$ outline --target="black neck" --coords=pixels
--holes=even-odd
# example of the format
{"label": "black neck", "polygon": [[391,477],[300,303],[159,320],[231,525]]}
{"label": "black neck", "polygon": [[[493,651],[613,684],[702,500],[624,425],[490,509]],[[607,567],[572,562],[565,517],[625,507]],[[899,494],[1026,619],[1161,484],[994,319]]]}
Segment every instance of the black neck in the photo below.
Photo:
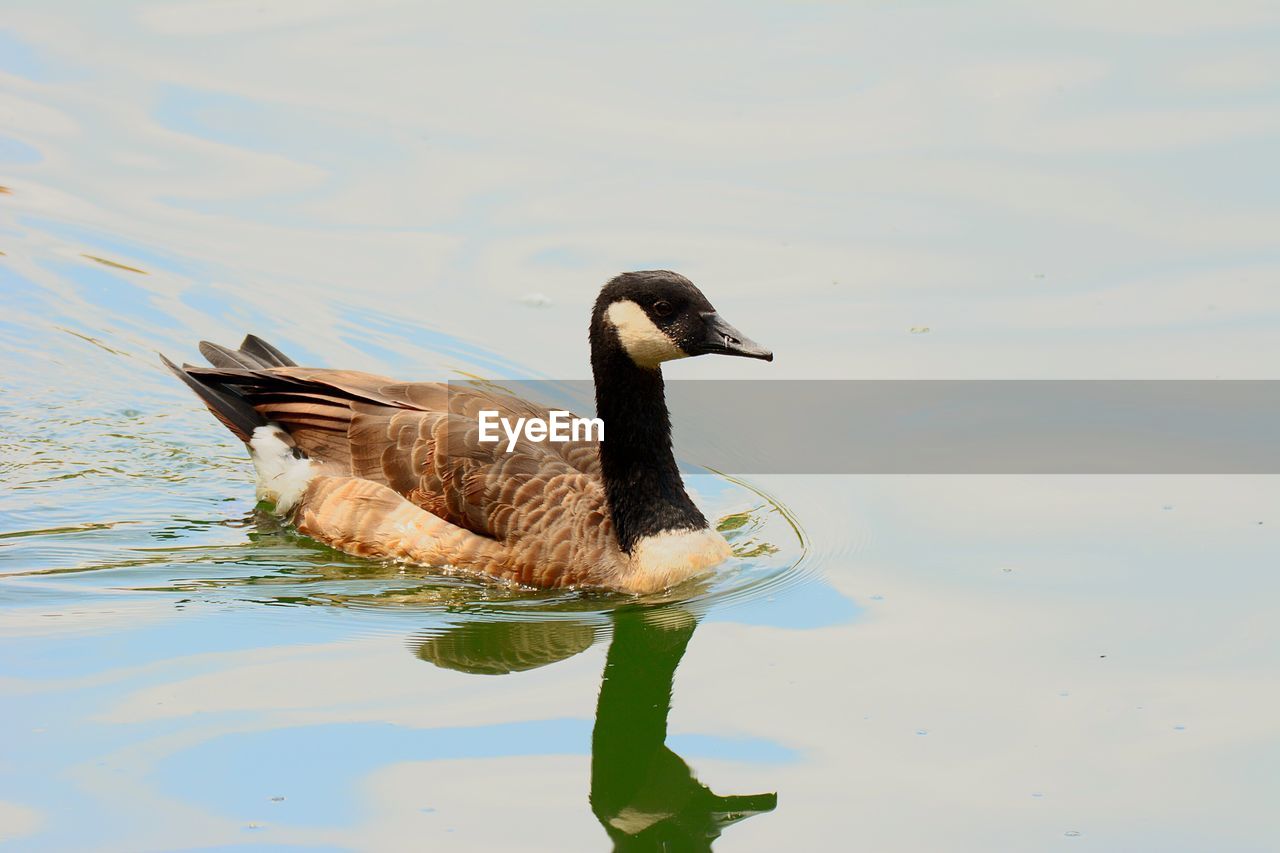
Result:
{"label": "black neck", "polygon": [[669,530],[699,530],[707,527],[706,519],[686,494],[672,450],[670,421],[665,401],[661,370],[639,368],[615,342],[593,333],[592,358],[597,414],[604,422],[604,439],[600,447],[600,459],[607,500],[616,536],[623,551],[629,554],[638,539]]}

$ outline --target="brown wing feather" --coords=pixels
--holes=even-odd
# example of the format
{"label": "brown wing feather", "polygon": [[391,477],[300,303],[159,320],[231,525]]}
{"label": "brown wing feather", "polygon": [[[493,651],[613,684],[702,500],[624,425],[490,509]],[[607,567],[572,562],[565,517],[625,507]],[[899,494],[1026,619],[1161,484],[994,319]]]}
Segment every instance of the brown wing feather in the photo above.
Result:
{"label": "brown wing feather", "polygon": [[407,560],[430,565],[448,564],[529,585],[544,587],[583,585],[625,588],[626,557],[618,550],[609,522],[596,511],[589,492],[578,492],[552,512],[538,512],[539,502],[529,514],[531,536],[505,542],[471,532],[411,503],[386,486],[366,479],[342,476],[319,476],[312,481],[294,518],[298,531],[350,553]]}
{"label": "brown wing feather", "polygon": [[508,543],[533,540],[527,547],[546,548],[549,556],[562,556],[573,547],[570,537],[593,544],[596,532],[609,529],[595,441],[533,443],[520,439],[508,454],[505,441],[494,443],[479,441],[478,413],[487,408],[506,418],[548,417],[548,410],[533,403],[485,389],[460,388],[440,383],[405,383],[354,371],[283,367],[264,370],[192,369],[204,381],[232,386],[265,417],[284,426],[301,449],[331,472],[383,484],[423,509],[459,527]]}

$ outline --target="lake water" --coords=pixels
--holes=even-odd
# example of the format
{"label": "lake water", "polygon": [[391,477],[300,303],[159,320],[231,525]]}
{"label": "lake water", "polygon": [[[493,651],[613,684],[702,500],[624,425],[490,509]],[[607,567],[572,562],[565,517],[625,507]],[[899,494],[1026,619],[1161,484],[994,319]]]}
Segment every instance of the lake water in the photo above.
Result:
{"label": "lake water", "polygon": [[623,10],[570,5],[476,9],[389,2],[9,3],[0,19],[0,294],[0,842],[21,851],[670,849],[767,850],[1276,850],[1280,740],[1280,513],[1274,476],[693,476],[690,484],[742,556],[680,601],[637,603],[601,595],[531,593],[343,556],[297,537],[255,510],[249,464],[237,442],[157,362],[156,351],[195,362],[198,339],[234,343],[253,330],[303,362],[418,378],[585,379],[587,310],[598,286],[621,269],[667,267],[689,274],[737,327],[776,351],[775,364],[704,358],[669,366],[675,378],[1275,378],[1280,370],[1280,12],[1274,4],[711,4]]}

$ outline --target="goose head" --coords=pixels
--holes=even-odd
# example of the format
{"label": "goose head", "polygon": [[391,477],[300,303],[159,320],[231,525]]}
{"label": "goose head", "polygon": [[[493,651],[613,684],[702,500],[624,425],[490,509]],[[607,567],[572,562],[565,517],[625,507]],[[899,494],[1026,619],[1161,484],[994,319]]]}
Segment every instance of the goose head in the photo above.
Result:
{"label": "goose head", "polygon": [[590,332],[593,355],[600,350],[620,350],[638,367],[652,371],[665,361],[707,354],[731,355],[773,361],[772,353],[748,338],[721,317],[700,290],[686,277],[669,270],[626,272],[609,281],[599,294],[594,307]]}

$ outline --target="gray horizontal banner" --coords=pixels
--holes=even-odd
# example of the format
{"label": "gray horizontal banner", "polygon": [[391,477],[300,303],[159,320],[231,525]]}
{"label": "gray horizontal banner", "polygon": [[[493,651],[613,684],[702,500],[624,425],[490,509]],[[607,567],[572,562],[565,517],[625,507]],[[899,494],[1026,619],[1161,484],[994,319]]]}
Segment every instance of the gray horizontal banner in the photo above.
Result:
{"label": "gray horizontal banner", "polygon": [[[1280,381],[1228,380],[1025,381],[835,380],[831,381],[667,381],[666,388],[676,454],[682,463],[732,474],[1280,474]],[[538,381],[490,382],[479,386],[451,383],[456,394],[476,386],[590,418],[594,414],[591,381]]]}

